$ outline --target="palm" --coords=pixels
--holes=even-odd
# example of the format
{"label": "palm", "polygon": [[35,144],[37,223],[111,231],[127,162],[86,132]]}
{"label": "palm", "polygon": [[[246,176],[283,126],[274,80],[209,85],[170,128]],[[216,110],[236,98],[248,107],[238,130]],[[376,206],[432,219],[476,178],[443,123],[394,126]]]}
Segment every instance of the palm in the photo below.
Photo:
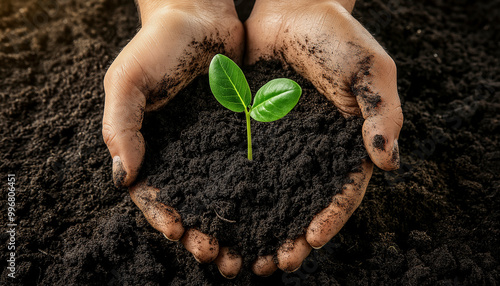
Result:
{"label": "palm", "polygon": [[207,72],[209,63],[213,55],[223,52],[234,58],[238,59],[242,56],[243,48],[243,31],[239,22],[236,18],[227,18],[215,19],[211,17],[195,19],[188,14],[172,9],[166,9],[162,11],[158,11],[136,35],[115,60],[108,73],[112,76],[111,72],[122,73],[146,96],[147,102],[146,110],[157,109],[166,103],[196,76]]}

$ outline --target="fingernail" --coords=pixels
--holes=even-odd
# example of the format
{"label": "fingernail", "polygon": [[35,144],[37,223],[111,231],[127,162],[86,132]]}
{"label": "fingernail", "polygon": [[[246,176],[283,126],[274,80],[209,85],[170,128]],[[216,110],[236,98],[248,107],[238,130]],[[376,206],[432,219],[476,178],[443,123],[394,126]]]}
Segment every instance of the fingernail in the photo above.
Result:
{"label": "fingernail", "polygon": [[399,169],[400,165],[400,160],[399,149],[398,140],[396,139],[395,138],[392,151],[392,155],[391,160],[393,164],[396,168],[397,169]]}
{"label": "fingernail", "polygon": [[127,173],[124,168],[121,160],[119,156],[115,156],[113,159],[113,179],[115,186],[119,188],[123,187],[124,183]]}
{"label": "fingernail", "polygon": [[202,262],[193,254],[194,259],[199,263],[202,264],[204,263]]}
{"label": "fingernail", "polygon": [[300,263],[300,265],[296,268],[290,271],[286,270],[284,270],[284,272],[291,273],[295,272],[296,271],[302,266],[302,263]]}
{"label": "fingernail", "polygon": [[229,279],[233,279],[238,275],[227,275],[223,273],[223,272],[217,264],[217,269],[218,267],[219,272],[224,278]]}
{"label": "fingernail", "polygon": [[165,238],[170,241],[175,241],[177,240],[170,239],[166,234],[162,233]]}

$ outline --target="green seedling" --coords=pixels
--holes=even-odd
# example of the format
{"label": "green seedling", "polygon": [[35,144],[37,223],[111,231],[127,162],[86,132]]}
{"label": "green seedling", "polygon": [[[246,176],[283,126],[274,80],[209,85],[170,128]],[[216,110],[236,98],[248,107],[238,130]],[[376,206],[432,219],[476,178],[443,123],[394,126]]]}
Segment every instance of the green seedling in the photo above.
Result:
{"label": "green seedling", "polygon": [[269,122],[277,120],[289,113],[298,102],[302,92],[301,88],[295,81],[285,78],[273,79],[260,88],[255,96],[253,104],[251,104],[252,96],[249,85],[242,71],[237,64],[227,57],[218,53],[212,60],[209,69],[209,81],[211,90],[218,102],[225,107],[234,112],[244,112],[246,116],[247,129],[248,159],[252,161],[252,147],[251,136],[250,117],[261,122]]}

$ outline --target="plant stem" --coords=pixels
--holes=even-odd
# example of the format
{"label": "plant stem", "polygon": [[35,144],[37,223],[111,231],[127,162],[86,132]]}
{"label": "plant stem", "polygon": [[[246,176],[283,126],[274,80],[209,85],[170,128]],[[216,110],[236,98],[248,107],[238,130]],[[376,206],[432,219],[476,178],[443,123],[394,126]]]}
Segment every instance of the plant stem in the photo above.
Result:
{"label": "plant stem", "polygon": [[250,112],[249,112],[245,110],[247,127],[247,135],[248,153],[248,160],[252,161],[253,160],[252,153],[252,147],[251,134],[250,117]]}

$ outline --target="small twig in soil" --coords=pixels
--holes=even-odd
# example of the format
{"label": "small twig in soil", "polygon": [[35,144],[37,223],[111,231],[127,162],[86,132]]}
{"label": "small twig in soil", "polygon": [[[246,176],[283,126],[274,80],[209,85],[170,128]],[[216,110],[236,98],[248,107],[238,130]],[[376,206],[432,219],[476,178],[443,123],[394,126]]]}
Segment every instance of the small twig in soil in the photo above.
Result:
{"label": "small twig in soil", "polygon": [[355,245],[354,245],[347,249],[347,251],[349,251],[353,248],[357,246],[358,243],[356,241]]}
{"label": "small twig in soil", "polygon": [[46,252],[40,249],[38,249],[38,251],[45,255],[49,256],[53,258],[55,257],[53,255]]}
{"label": "small twig in soil", "polygon": [[40,249],[38,249],[42,254],[49,255],[48,253]]}
{"label": "small twig in soil", "polygon": [[218,218],[229,223],[236,223],[236,221],[234,220],[230,220],[223,217],[218,214],[217,211],[214,210],[215,213]]}

